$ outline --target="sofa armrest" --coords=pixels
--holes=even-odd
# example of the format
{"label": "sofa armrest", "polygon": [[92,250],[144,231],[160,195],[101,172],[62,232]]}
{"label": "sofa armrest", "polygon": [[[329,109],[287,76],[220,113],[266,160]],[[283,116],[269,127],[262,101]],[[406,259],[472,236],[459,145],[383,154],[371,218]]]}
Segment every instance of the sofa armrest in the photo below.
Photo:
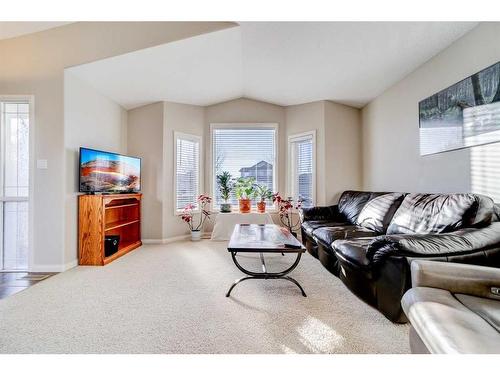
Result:
{"label": "sofa armrest", "polygon": [[430,234],[412,234],[390,235],[380,236],[371,242],[367,250],[367,257],[375,263],[381,262],[390,255],[402,255],[416,257],[424,257],[447,256],[463,253],[470,253],[495,248],[500,248],[500,222],[495,222],[486,227],[480,228],[467,228],[448,233]]}
{"label": "sofa armrest", "polygon": [[301,208],[299,211],[302,222],[316,220],[320,220],[337,221],[342,222],[346,221],[345,217],[339,212],[338,205],[334,205],[330,206],[319,206],[307,208]]}
{"label": "sofa armrest", "polygon": [[454,294],[459,293],[500,300],[500,269],[496,268],[465,264],[423,260],[414,260],[411,264],[411,269],[412,287],[427,287],[447,290]]}

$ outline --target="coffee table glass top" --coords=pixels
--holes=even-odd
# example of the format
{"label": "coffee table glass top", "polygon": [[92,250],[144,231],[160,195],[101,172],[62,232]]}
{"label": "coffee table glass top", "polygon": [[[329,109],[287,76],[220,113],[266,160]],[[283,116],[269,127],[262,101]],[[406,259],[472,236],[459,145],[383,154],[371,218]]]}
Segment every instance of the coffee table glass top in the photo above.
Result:
{"label": "coffee table glass top", "polygon": [[304,253],[305,249],[302,245],[287,229],[274,224],[256,225],[258,224],[236,224],[228,246],[228,252],[279,252],[283,253],[290,252],[295,253],[299,252]]}

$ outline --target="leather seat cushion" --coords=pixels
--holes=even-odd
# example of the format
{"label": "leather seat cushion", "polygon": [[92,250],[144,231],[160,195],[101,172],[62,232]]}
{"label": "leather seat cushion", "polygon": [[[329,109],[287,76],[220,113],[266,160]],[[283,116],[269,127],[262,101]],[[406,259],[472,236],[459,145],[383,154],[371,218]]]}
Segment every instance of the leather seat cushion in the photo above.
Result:
{"label": "leather seat cushion", "polygon": [[372,237],[377,235],[377,233],[362,227],[354,225],[343,225],[345,226],[322,227],[314,230],[313,235],[316,240],[319,240],[326,244],[331,246],[333,242],[340,239],[353,238]]}
{"label": "leather seat cushion", "polygon": [[369,243],[374,239],[370,238],[359,238],[354,240],[338,240],[333,243],[333,247],[335,254],[342,259],[347,261],[353,265],[361,267],[370,267],[370,260],[367,258],[366,253]]}
{"label": "leather seat cushion", "polygon": [[[431,353],[500,353],[500,333],[489,323],[462,303],[448,291],[441,289],[422,287],[415,287],[406,292],[402,300],[402,307],[415,330]],[[499,305],[495,307],[500,309],[500,302],[492,301]],[[482,303],[477,300],[471,303]]]}
{"label": "leather seat cushion", "polygon": [[[455,294],[455,297],[464,305],[468,308],[475,313],[480,316],[500,333],[500,300],[489,299],[470,295],[460,294]],[[500,346],[500,340],[499,343]]]}
{"label": "leather seat cushion", "polygon": [[358,191],[350,191],[350,190],[342,193],[338,203],[338,207],[339,213],[345,216],[351,224],[355,224],[357,220],[358,216],[363,208],[367,202],[376,197],[387,193],[368,192]]}
{"label": "leather seat cushion", "polygon": [[319,228],[328,226],[328,227],[341,225],[345,225],[347,223],[343,222],[333,222],[330,220],[312,220],[310,221],[305,221],[302,225],[302,227],[307,234],[312,236],[313,232],[314,231]]}
{"label": "leather seat cushion", "polygon": [[385,233],[394,214],[399,207],[404,198],[404,193],[388,193],[374,198],[367,202],[361,211],[356,221],[357,225],[361,226],[380,233]]}
{"label": "leather seat cushion", "polygon": [[472,194],[425,194],[413,193],[407,195],[394,215],[387,230],[387,234],[414,234],[443,233],[459,229],[470,223],[470,216],[471,210],[477,210],[477,198]]}

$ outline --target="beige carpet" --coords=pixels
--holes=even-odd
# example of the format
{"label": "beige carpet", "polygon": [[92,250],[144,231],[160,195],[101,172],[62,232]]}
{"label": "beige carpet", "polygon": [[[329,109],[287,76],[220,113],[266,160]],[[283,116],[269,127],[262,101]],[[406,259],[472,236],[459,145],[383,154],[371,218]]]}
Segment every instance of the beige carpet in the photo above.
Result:
{"label": "beige carpet", "polygon": [[[235,288],[230,298],[225,298],[225,293],[235,278],[243,276],[233,264],[224,244],[205,240],[199,243],[181,242],[165,245],[144,246],[105,267],[78,267],[43,281],[24,291],[0,301],[0,352],[5,353],[408,353],[408,325],[395,325],[353,295],[313,257],[307,253],[292,275],[303,285],[308,297],[302,297],[296,286],[284,280],[246,280]],[[293,259],[277,255],[267,260],[273,269]],[[258,257],[240,256],[243,264],[259,266]]]}

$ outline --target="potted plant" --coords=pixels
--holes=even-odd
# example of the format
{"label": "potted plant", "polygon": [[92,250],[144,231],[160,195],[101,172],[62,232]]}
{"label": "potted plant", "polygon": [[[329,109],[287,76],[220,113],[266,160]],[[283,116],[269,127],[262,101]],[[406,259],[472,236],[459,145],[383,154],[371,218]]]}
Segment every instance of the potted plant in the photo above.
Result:
{"label": "potted plant", "polygon": [[227,171],[225,171],[220,174],[216,176],[218,186],[221,197],[225,202],[220,204],[220,213],[226,213],[231,212],[231,205],[228,201],[231,193],[233,189],[234,185],[231,174]]}
{"label": "potted plant", "polygon": [[195,205],[191,203],[186,205],[183,210],[181,217],[182,220],[187,223],[189,228],[191,232],[191,241],[199,241],[201,238],[201,230],[206,219],[210,219],[210,213],[207,209],[207,205],[209,205],[212,199],[208,196],[203,194],[197,198],[197,201],[200,212],[199,211],[200,216],[197,225],[194,223]]}
{"label": "potted plant", "polygon": [[[293,230],[298,230],[301,226],[301,220],[300,216],[298,212],[302,206],[302,200],[299,199],[294,206],[293,199],[290,197],[284,199],[277,193],[272,196],[273,202],[278,205],[279,215],[280,220],[283,225],[297,238],[297,233]],[[294,220],[294,216],[298,217]]]}
{"label": "potted plant", "polygon": [[255,178],[251,177],[241,177],[236,180],[235,185],[235,194],[239,201],[239,209],[241,213],[249,213],[251,210],[251,199],[254,195],[255,191]]}
{"label": "potted plant", "polygon": [[255,196],[260,199],[257,203],[257,211],[260,213],[265,213],[266,209],[266,200],[268,200],[272,199],[273,195],[272,191],[265,185],[257,185],[255,191]]}

